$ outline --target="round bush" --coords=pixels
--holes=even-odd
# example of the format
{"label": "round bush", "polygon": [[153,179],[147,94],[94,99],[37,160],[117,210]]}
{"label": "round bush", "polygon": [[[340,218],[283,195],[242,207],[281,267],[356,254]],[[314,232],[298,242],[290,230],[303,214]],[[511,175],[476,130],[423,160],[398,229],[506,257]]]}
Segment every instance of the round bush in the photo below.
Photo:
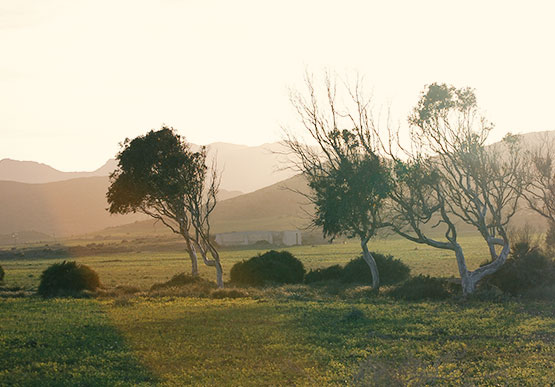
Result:
{"label": "round bush", "polygon": [[5,275],[4,268],[3,270],[2,266],[0,266],[0,283],[3,282]]}
{"label": "round bush", "polygon": [[54,264],[43,271],[40,279],[40,283],[38,289],[39,294],[45,296],[51,296],[73,294],[85,290],[95,291],[100,285],[98,274],[92,269],[86,265],[78,264],[74,261],[64,262]]}
{"label": "round bush", "polygon": [[338,280],[342,279],[343,273],[343,268],[339,265],[334,265],[329,267],[320,269],[312,270],[306,274],[305,279],[305,283],[312,283],[321,281]]}
{"label": "round bush", "polygon": [[[380,279],[380,285],[391,285],[406,280],[410,274],[410,268],[398,259],[395,259],[390,255],[385,256],[378,253],[372,253],[377,265]],[[342,281],[350,283],[356,283],[370,285],[372,284],[372,277],[370,269],[366,262],[361,256],[352,260],[344,267],[343,272]]]}
{"label": "round bush", "polygon": [[537,247],[531,247],[530,244],[524,242],[513,245],[512,251],[510,256],[505,263],[498,271],[489,276],[487,280],[488,283],[497,287],[504,292],[513,295],[518,295],[527,290],[544,285],[552,284],[555,280],[555,262],[545,254]]}
{"label": "round bush", "polygon": [[445,299],[451,297],[450,285],[446,280],[427,276],[420,275],[407,280],[388,294],[395,298],[414,301],[414,300],[433,299]]}
{"label": "round bush", "polygon": [[232,268],[230,273],[231,281],[239,284],[255,286],[260,286],[266,283],[301,283],[304,277],[305,269],[301,261],[296,258],[290,253],[286,251],[279,251],[272,250],[263,254],[235,264]]}

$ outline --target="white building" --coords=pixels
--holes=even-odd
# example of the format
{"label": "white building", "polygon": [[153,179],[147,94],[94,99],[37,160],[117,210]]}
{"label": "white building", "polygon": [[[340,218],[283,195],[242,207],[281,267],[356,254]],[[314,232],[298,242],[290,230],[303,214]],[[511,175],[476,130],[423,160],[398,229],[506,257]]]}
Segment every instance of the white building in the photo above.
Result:
{"label": "white building", "polygon": [[302,236],[300,231],[296,230],[290,230],[286,231],[255,231],[235,232],[215,234],[215,241],[221,246],[227,246],[250,245],[263,241],[267,242],[270,244],[290,246],[302,244]]}

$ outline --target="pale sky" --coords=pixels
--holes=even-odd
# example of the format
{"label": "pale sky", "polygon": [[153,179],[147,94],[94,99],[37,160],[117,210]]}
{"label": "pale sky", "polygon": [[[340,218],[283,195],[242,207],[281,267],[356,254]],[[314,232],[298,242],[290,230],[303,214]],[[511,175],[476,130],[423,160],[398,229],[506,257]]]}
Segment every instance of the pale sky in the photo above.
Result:
{"label": "pale sky", "polygon": [[425,84],[440,82],[476,88],[479,105],[496,125],[491,140],[498,140],[508,131],[520,133],[555,129],[555,1],[284,1],[243,1],[37,0],[0,0],[0,158],[41,161],[64,171],[96,169],[117,152],[119,142],[165,124],[173,126],[190,141],[201,145],[219,141],[251,145],[279,141],[282,125],[294,126],[295,118],[288,99],[288,88],[299,88],[306,69],[318,74],[329,68],[340,74],[361,73],[377,104],[390,105],[402,126]]}

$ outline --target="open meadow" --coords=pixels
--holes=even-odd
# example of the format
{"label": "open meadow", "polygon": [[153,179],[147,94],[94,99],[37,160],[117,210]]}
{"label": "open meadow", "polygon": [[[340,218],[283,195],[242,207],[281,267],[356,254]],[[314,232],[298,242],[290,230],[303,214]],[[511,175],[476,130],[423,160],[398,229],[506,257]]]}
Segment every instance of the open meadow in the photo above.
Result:
{"label": "open meadow", "polygon": [[[461,300],[405,302],[374,294],[366,287],[338,288],[312,285],[290,285],[245,290],[250,297],[218,299],[187,297],[177,291],[159,295],[147,291],[151,286],[190,268],[185,253],[180,251],[137,251],[131,252],[81,256],[75,259],[96,269],[106,290],[99,297],[44,299],[30,294],[38,285],[40,274],[49,264],[72,257],[24,258],[0,261],[6,272],[5,288],[23,288],[17,292],[3,291],[0,300],[2,323],[0,327],[0,385],[338,385],[551,385],[554,379],[555,335],[554,302],[511,299],[497,301]],[[413,274],[420,273],[443,277],[457,276],[455,259],[446,252],[420,246],[398,239],[383,239],[371,243],[372,250],[395,255],[410,266]],[[288,248],[309,269],[345,263],[359,254],[359,246],[353,243]],[[226,282],[232,264],[267,250],[240,249],[222,251]],[[478,237],[465,237],[464,242],[469,252],[469,265],[478,266],[485,258]],[[214,272],[202,266],[201,276],[213,280]],[[131,295],[113,289],[123,286],[135,289]]]}

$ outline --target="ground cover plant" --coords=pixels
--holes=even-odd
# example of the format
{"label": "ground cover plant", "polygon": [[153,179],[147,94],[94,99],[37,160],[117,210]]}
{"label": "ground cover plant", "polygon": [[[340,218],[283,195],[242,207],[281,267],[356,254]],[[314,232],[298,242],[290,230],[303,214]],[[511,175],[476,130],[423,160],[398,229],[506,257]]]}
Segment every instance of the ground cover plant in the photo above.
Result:
{"label": "ground cover plant", "polygon": [[0,384],[6,386],[72,386],[79,385],[86,386],[135,385],[150,386],[157,381],[138,361],[112,323],[108,314],[97,301],[89,299],[45,299],[33,297],[0,299],[0,308],[2,315],[2,323],[0,327]]}
{"label": "ground cover plant", "polygon": [[[127,255],[113,254],[84,257],[79,260],[95,268],[109,289],[121,289],[123,296],[105,296],[95,299],[0,298],[3,322],[0,328],[0,380],[9,385],[136,385],[182,385],[186,383],[197,385],[422,385],[426,384],[445,385],[548,385],[555,377],[551,362],[554,353],[555,309],[552,298],[540,301],[511,298],[498,302],[450,299],[446,301],[405,301],[374,293],[369,286],[348,285],[334,280],[334,286],[281,285],[252,291],[248,289],[228,289],[225,294],[213,289],[205,298],[182,297],[174,289],[185,289],[189,284],[157,290],[155,295],[148,290],[155,283],[171,283],[174,275],[188,269],[183,263],[183,252],[142,252]],[[383,254],[395,251],[414,273],[445,277],[456,275],[456,265],[450,256],[397,239],[375,240],[373,248]],[[346,264],[359,255],[360,245],[347,243],[321,246],[300,246],[289,249],[307,268],[314,269]],[[5,285],[36,289],[40,274],[53,260],[30,260],[0,261],[10,273]],[[227,270],[235,263],[262,252],[250,249],[223,252]],[[470,236],[461,238],[474,253],[468,261],[476,268],[483,260],[483,246]],[[210,278],[213,274],[207,269],[200,277]],[[61,348],[53,356],[53,348]]]}

